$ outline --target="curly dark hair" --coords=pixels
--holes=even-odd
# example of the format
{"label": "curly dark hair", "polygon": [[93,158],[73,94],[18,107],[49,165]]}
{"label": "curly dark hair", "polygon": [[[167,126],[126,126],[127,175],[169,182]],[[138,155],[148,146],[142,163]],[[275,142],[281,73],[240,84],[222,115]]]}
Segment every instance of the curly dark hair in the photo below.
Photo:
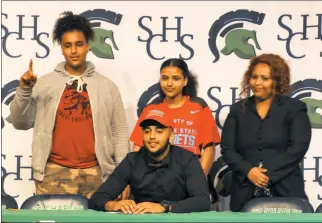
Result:
{"label": "curly dark hair", "polygon": [[[160,72],[164,67],[170,66],[177,67],[181,70],[182,70],[184,77],[187,77],[188,79],[187,85],[182,89],[182,95],[184,95],[192,97],[196,97],[197,95],[197,90],[199,85],[197,79],[197,77],[190,71],[189,71],[187,63],[184,60],[175,58],[170,58],[163,62],[160,68]],[[163,99],[165,98],[165,95],[160,86],[159,85],[160,94],[160,98]]]}
{"label": "curly dark hair", "polygon": [[288,93],[290,86],[290,69],[288,65],[284,59],[280,56],[275,54],[263,54],[258,56],[251,59],[248,68],[244,74],[243,79],[241,85],[241,91],[240,96],[245,99],[245,98],[249,97],[250,88],[249,83],[253,70],[256,65],[261,63],[269,65],[271,69],[271,77],[273,81],[273,96],[278,95],[285,95]]}
{"label": "curly dark hair", "polygon": [[73,14],[74,13],[70,11],[66,11],[60,14],[60,15],[64,16],[59,18],[58,18],[53,29],[53,43],[58,42],[56,43],[61,44],[62,37],[64,33],[77,30],[77,31],[81,31],[84,35],[87,43],[89,40],[93,40],[94,36],[94,32],[92,28],[91,24],[86,18],[79,15]]}

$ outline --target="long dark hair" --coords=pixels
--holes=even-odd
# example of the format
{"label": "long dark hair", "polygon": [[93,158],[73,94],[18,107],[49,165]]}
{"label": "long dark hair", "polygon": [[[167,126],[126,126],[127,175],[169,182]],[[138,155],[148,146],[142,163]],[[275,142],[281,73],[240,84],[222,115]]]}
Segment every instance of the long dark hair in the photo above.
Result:
{"label": "long dark hair", "polygon": [[[184,77],[187,77],[188,79],[187,85],[183,88],[182,93],[182,95],[184,95],[192,97],[196,97],[197,95],[197,89],[199,85],[197,79],[197,77],[189,71],[187,63],[184,60],[175,58],[170,58],[163,62],[160,68],[160,73],[162,69],[169,66],[176,67],[177,67],[182,70]],[[160,98],[163,99],[165,98],[165,95],[162,90],[160,85],[159,84],[160,92]]]}

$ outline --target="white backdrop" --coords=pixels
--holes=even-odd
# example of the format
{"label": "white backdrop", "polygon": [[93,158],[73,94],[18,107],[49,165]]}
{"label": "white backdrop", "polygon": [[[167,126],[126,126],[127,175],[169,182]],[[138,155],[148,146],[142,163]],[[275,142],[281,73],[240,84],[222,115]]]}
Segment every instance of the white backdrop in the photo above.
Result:
{"label": "white backdrop", "polygon": [[[113,31],[114,39],[118,49],[113,48],[112,40],[105,40],[113,49],[114,59],[100,58],[91,51],[87,58],[95,64],[97,71],[109,77],[119,86],[125,106],[130,134],[137,119],[137,103],[143,92],[158,81],[159,70],[162,60],[156,60],[150,57],[147,51],[149,48],[154,57],[179,57],[180,53],[186,60],[190,68],[199,78],[199,96],[204,98],[214,112],[218,126],[223,125],[233,98],[238,99],[240,80],[248,65],[249,57],[263,53],[276,53],[286,58],[290,65],[292,73],[292,81],[300,93],[307,92],[312,93],[305,96],[315,100],[316,106],[311,109],[312,121],[318,125],[312,129],[312,141],[304,162],[304,177],[306,181],[306,191],[313,206],[317,207],[322,201],[322,156],[320,139],[322,135],[322,65],[322,2],[248,2],[236,1],[232,2],[206,1],[173,2],[151,1],[88,2],[84,1],[76,2],[26,2],[2,2],[2,115],[4,119],[9,113],[9,104],[17,83],[15,82],[27,69],[30,58],[34,59],[34,73],[42,75],[52,71],[58,62],[63,60],[60,47],[52,44],[52,29],[59,14],[67,9],[79,14],[89,10],[94,10],[94,16],[100,15],[97,9],[115,12],[116,14],[105,14],[109,22],[97,19],[90,22],[100,22],[100,29]],[[2,128],[2,191],[16,198],[19,204],[34,193],[34,185],[31,179],[31,148],[32,130],[24,131],[15,130],[10,124],[4,121]],[[210,28],[216,20],[223,26],[212,33],[211,38],[220,55],[215,57],[210,49],[208,42]],[[220,52],[225,47],[225,40],[233,52],[227,56]],[[161,34],[152,38],[150,43],[141,41],[149,38],[149,31],[151,35]],[[118,25],[114,18],[117,13],[123,15]],[[226,27],[232,27],[225,35],[219,36]],[[165,30],[164,41],[161,41],[163,30]],[[241,23],[243,27],[232,26]],[[177,28],[175,31],[164,28]],[[217,40],[214,33],[218,33]],[[221,155],[217,150],[217,157]],[[33,38],[36,32],[37,39]],[[257,41],[259,48],[255,47]],[[177,36],[181,36],[177,42]]]}

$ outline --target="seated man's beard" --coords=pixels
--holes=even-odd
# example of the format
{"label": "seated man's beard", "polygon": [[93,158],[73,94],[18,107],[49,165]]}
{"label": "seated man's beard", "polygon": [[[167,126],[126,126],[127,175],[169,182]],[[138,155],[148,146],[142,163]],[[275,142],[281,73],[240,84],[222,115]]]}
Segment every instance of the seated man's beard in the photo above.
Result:
{"label": "seated man's beard", "polygon": [[[157,151],[153,152],[152,152],[148,150],[148,153],[153,157],[158,157],[162,155],[166,150],[170,144],[169,139],[168,139],[166,144]],[[146,144],[145,147],[147,147]]]}

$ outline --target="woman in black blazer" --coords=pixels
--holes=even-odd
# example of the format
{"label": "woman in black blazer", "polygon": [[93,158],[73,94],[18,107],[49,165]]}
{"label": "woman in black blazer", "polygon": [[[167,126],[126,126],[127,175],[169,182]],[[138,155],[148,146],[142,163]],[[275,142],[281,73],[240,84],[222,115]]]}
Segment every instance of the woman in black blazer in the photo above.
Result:
{"label": "woman in black blazer", "polygon": [[[233,182],[231,192],[231,199],[230,206],[232,211],[238,211],[250,200],[256,197],[270,196],[289,197],[294,197],[307,199],[304,188],[304,182],[302,173],[299,164],[304,157],[309,147],[311,136],[311,127],[305,103],[284,95],[289,91],[290,81],[290,70],[288,65],[280,56],[271,54],[264,54],[252,59],[248,68],[243,77],[241,95],[244,99],[232,105],[230,112],[225,122],[222,133],[221,152],[225,162],[233,169]],[[248,90],[252,90],[253,96],[247,97]]]}

